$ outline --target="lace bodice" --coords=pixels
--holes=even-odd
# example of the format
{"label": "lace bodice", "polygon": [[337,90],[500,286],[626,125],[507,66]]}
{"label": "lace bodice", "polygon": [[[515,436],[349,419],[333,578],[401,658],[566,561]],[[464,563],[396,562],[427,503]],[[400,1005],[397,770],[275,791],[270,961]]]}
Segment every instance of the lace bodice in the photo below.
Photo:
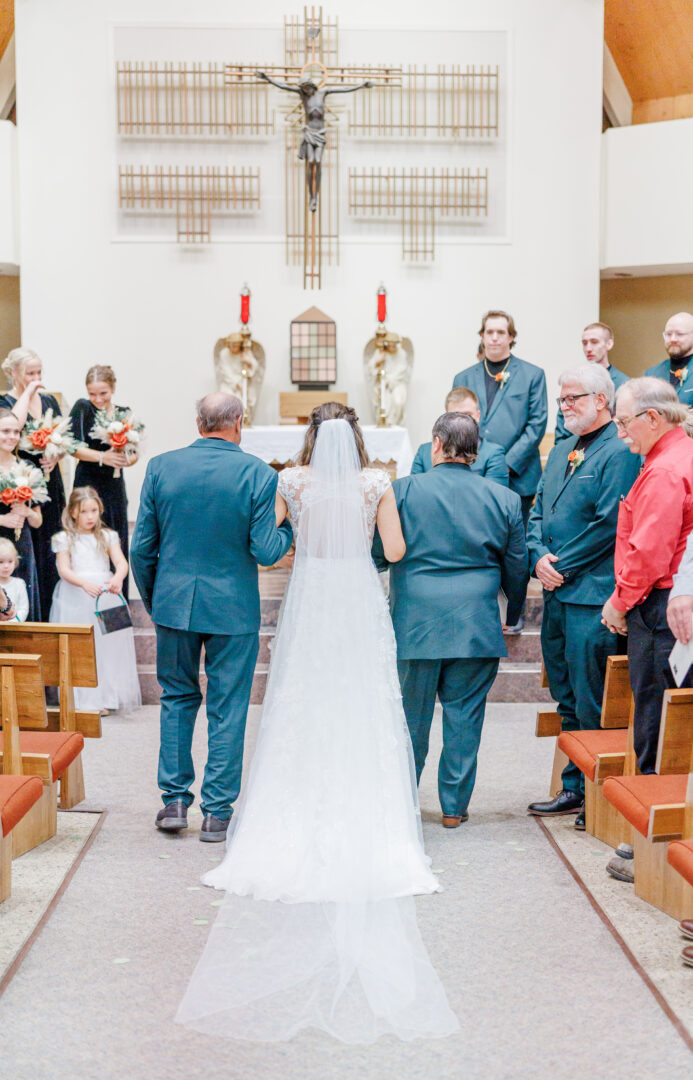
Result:
{"label": "lace bodice", "polygon": [[[309,489],[311,480],[311,470],[309,466],[286,468],[280,472],[278,482],[278,491],[287,504],[288,514],[292,527],[296,530],[299,522],[305,496]],[[390,486],[389,475],[383,470],[375,468],[364,468],[360,473],[369,538],[373,539],[378,506],[383,495]]]}

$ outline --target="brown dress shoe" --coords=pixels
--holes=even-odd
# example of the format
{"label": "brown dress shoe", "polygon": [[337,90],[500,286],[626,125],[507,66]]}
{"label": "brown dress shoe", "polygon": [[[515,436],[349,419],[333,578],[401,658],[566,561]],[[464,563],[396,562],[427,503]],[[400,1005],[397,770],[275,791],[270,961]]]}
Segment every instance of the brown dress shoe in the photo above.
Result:
{"label": "brown dress shoe", "polygon": [[462,823],[467,821],[469,816],[466,812],[464,814],[457,816],[443,815],[442,820],[443,827],[446,828],[451,829],[459,827]]}
{"label": "brown dress shoe", "polygon": [[693,920],[682,920],[679,925],[680,925],[680,930],[683,935],[688,938],[693,939]]}
{"label": "brown dress shoe", "polygon": [[683,949],[681,955],[681,960],[685,965],[693,967],[693,947],[690,946]]}

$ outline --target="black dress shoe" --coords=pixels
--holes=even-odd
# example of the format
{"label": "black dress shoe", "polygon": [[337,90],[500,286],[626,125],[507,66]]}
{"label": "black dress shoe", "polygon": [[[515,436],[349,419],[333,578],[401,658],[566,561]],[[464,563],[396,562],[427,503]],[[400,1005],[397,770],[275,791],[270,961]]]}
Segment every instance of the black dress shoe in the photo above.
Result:
{"label": "black dress shoe", "polygon": [[574,828],[579,831],[585,831],[586,827],[585,816],[585,812],[584,807],[578,813],[575,820],[574,824]]}
{"label": "black dress shoe", "polygon": [[532,803],[528,807],[528,811],[537,816],[555,816],[576,813],[583,808],[583,799],[580,794],[563,789],[552,800]]}
{"label": "black dress shoe", "polygon": [[221,819],[212,815],[205,815],[201,830],[199,839],[203,842],[221,842],[226,840],[226,834],[230,821],[230,817]]}
{"label": "black dress shoe", "polygon": [[155,823],[156,827],[162,831],[177,832],[182,830],[188,827],[187,816],[187,806],[183,799],[178,799],[166,805],[158,812]]}

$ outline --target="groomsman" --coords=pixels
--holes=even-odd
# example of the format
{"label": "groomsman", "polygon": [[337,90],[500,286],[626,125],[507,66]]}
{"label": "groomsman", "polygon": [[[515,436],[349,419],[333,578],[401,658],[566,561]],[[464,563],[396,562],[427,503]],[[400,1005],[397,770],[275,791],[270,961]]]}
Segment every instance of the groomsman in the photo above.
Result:
{"label": "groomsman", "polygon": [[[480,437],[502,445],[509,470],[509,488],[520,495],[523,521],[526,529],[529,513],[541,476],[539,446],[546,430],[548,412],[545,374],[542,369],[517,357],[511,351],[518,335],[512,315],[500,310],[492,310],[483,315],[480,332],[484,354],[476,364],[460,372],[454,379],[453,387],[464,385],[476,392],[481,413]],[[507,627],[509,633],[519,633],[525,623],[520,611],[516,624]]]}
{"label": "groomsman", "polygon": [[669,358],[646,370],[645,375],[667,380],[674,388],[680,401],[686,405],[693,405],[693,366],[689,365],[693,357],[693,314],[682,312],[673,316],[667,321],[663,334],[664,344]]}
{"label": "groomsman", "polygon": [[[485,439],[479,439],[478,454],[476,459],[470,467],[472,471],[507,487],[510,482],[502,446]],[[457,386],[448,393],[445,402],[445,411],[461,413],[472,416],[478,425],[481,417],[478,396],[467,387]],[[433,468],[431,453],[433,443],[427,442],[420,445],[417,451],[410,471],[412,475],[429,471]]]}
{"label": "groomsman", "polygon": [[[519,496],[471,471],[478,448],[478,427],[471,416],[449,411],[439,418],[433,428],[431,471],[397,480],[393,484],[407,549],[403,559],[390,567],[390,604],[397,642],[399,675],[405,712],[412,740],[418,782],[426,759],[436,694],[443,708],[443,749],[439,764],[438,785],[444,827],[455,828],[468,817],[467,809],[475,782],[477,756],[488,693],[496,675],[500,657],[506,655],[497,598],[500,587],[508,600],[508,620],[518,620],[528,578],[527,555]],[[379,570],[389,568],[377,532],[372,553]]]}
{"label": "groomsman", "polygon": [[[609,375],[616,391],[629,377],[611,364],[608,355],[614,344],[613,330],[606,323],[596,322],[585,327],[582,333],[581,345],[587,362],[600,365]],[[565,427],[562,411],[559,407],[555,428],[554,443],[571,436],[571,432]]]}
{"label": "groomsman", "polygon": [[[569,436],[552,448],[529,519],[528,536],[530,567],[543,586],[544,609],[541,632],[542,651],[551,694],[556,701],[564,732],[599,728],[607,657],[616,651],[612,635],[601,622],[602,606],[614,589],[614,554],[619,506],[637,477],[639,463],[620,439],[612,418],[615,385],[606,370],[595,362],[561,374],[559,404]],[[563,788],[555,798],[530,804],[529,811],[539,816],[578,813],[575,827],[584,829],[584,776],[571,761],[562,771]]]}

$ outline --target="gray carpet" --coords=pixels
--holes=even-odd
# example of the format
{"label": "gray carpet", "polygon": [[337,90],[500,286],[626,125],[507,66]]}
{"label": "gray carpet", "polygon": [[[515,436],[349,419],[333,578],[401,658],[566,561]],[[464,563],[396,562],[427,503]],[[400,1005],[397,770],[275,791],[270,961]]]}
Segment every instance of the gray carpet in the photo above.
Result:
{"label": "gray carpet", "polygon": [[[490,705],[470,822],[455,832],[444,832],[439,824],[433,761],[422,784],[426,844],[446,891],[418,901],[421,931],[462,1025],[460,1035],[444,1040],[403,1044],[389,1037],[368,1048],[346,1048],[321,1035],[303,1034],[290,1043],[272,1046],[208,1039],[173,1024],[172,1016],[216,913],[216,894],[198,887],[198,877],[218,855],[197,840],[198,817],[182,840],[159,835],[152,826],[158,803],[155,781],[158,713],[152,706],[131,717],[113,716],[104,721],[104,739],[87,741],[85,771],[89,804],[109,809],[108,817],[60,902],[0,1002],[0,1026],[4,1032],[1,1074],[13,1080],[112,1080],[130,1077],[151,1080],[265,1080],[324,1080],[332,1076],[365,1080],[429,1080],[433,1077],[472,1080],[549,1080],[557,1075],[689,1080],[693,1066],[689,1051],[539,829],[525,814],[526,802],[543,795],[550,769],[550,741],[533,738],[534,707],[526,705]],[[204,726],[198,725],[197,759],[204,753]]]}

